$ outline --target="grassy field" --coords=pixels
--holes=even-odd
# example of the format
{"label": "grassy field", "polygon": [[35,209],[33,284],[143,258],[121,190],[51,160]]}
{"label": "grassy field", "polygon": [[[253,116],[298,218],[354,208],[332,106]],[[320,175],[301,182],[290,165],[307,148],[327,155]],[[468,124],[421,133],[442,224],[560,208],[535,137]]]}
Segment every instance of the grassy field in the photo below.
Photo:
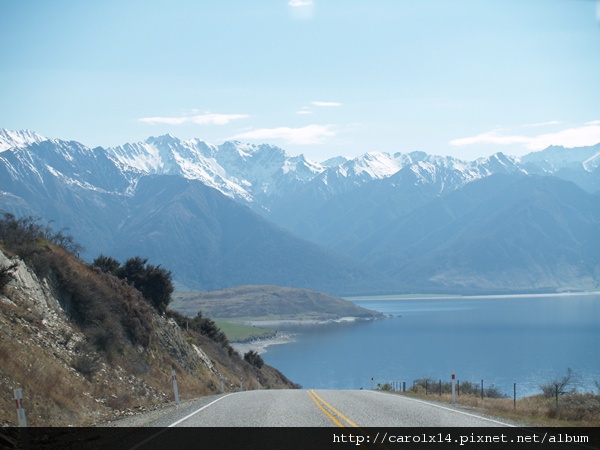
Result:
{"label": "grassy field", "polygon": [[263,328],[235,323],[219,320],[215,320],[215,324],[224,332],[230,342],[240,342],[251,339],[258,338],[258,339],[272,337],[275,333],[275,331]]}

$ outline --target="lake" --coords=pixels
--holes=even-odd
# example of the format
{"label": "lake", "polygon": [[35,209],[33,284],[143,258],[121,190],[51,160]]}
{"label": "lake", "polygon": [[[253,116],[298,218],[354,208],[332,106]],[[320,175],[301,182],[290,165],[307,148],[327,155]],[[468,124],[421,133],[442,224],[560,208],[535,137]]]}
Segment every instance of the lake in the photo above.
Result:
{"label": "lake", "polygon": [[279,331],[293,334],[294,342],[268,347],[263,360],[281,371],[289,378],[307,388],[344,389],[370,389],[372,376],[377,383],[406,381],[407,389],[415,379],[428,377],[448,381],[455,370],[457,379],[495,386],[512,397],[513,383],[517,383],[517,397],[540,393],[539,385],[561,376],[570,368],[579,376],[579,391],[597,391],[595,381],[600,382],[600,294],[592,295],[463,297],[408,299],[397,297],[352,299],[356,304],[394,316],[383,320],[280,327]]}

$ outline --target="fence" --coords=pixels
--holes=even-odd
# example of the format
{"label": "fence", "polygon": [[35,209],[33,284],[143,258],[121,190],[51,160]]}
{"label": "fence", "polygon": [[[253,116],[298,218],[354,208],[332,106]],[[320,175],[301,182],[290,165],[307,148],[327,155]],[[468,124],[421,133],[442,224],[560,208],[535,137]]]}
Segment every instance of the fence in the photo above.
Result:
{"label": "fence", "polygon": [[[452,372],[451,381],[444,381],[441,379],[435,380],[431,378],[424,378],[412,381],[412,386],[408,389],[412,392],[423,393],[426,395],[437,395],[450,394],[452,397],[452,403],[455,403],[457,396],[464,395],[479,395],[483,401],[484,398],[508,398],[509,396],[500,391],[498,388],[492,385],[486,387],[483,379],[478,383],[467,381],[461,382]],[[377,382],[377,389],[395,392],[407,392],[407,381],[390,381],[383,384]],[[514,407],[516,410],[517,392],[517,383],[513,383],[513,401]],[[556,389],[556,401],[558,406],[559,388],[557,384]],[[374,384],[374,378],[372,378],[372,387]]]}

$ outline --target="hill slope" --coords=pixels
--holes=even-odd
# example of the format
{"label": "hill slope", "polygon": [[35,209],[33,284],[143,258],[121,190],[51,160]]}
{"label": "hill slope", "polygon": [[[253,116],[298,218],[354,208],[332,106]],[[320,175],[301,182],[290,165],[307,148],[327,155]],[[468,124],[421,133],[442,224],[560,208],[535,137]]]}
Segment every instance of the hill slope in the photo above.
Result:
{"label": "hill slope", "polygon": [[132,197],[127,199],[129,215],[114,233],[114,245],[108,248],[115,255],[122,258],[138,252],[170,268],[176,275],[177,280],[194,289],[215,289],[247,284],[272,284],[337,292],[343,287],[349,292],[360,290],[366,285],[376,286],[378,278],[375,272],[345,256],[340,255],[298,238],[287,231],[274,225],[250,210],[197,181],[169,176],[143,177],[138,184]]}
{"label": "hill slope", "polygon": [[600,280],[600,196],[589,194],[571,183],[550,177],[506,176],[494,176],[470,184],[452,194],[438,198],[389,225],[377,235],[363,241],[360,248],[351,249],[356,254],[363,254],[374,266],[399,279],[412,289],[434,291],[460,290],[460,292],[479,291],[521,291],[531,289],[545,291],[580,289],[598,289]]}
{"label": "hill slope", "polygon": [[[5,226],[0,235],[0,378],[0,391],[10,393],[15,386],[23,389],[25,406],[29,426],[56,426],[89,425],[108,418],[160,406],[172,400],[171,369],[177,372],[181,399],[185,399],[220,392],[222,378],[228,391],[237,389],[240,377],[259,381],[262,387],[287,388],[296,386],[276,370],[265,365],[261,368],[248,364],[224,342],[217,342],[195,331],[180,328],[173,313],[159,315],[139,292],[125,282],[89,266],[63,249],[41,239],[23,240],[17,245],[8,245],[9,235]],[[0,425],[15,425],[14,403],[8,394],[0,396]],[[24,262],[17,254],[21,254],[28,262]]]}
{"label": "hill slope", "polygon": [[206,292],[180,292],[175,294],[173,308],[185,314],[192,315],[194,311],[201,310],[206,316],[237,321],[242,320],[315,320],[319,321],[340,319],[346,317],[352,317],[366,319],[381,318],[382,314],[358,306],[351,302],[322,293],[301,289],[285,288],[274,286],[240,286],[235,288]]}

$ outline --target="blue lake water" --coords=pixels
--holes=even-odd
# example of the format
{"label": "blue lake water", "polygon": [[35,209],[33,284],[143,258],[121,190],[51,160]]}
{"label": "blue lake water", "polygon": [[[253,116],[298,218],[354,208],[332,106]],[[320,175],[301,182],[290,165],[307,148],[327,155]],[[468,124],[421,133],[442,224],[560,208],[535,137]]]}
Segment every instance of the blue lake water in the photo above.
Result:
{"label": "blue lake water", "polygon": [[395,316],[375,321],[280,327],[281,332],[293,333],[295,341],[288,344],[269,346],[263,357],[266,363],[276,367],[292,380],[307,388],[348,389],[371,388],[371,377],[378,383],[405,381],[408,388],[415,379],[427,377],[449,380],[454,370],[458,379],[480,383],[483,378],[485,386],[494,385],[508,395],[513,394],[513,383],[517,383],[517,397],[539,393],[539,385],[562,375],[570,368],[579,375],[579,391],[596,391],[595,381],[600,382],[600,295],[575,295],[570,296],[551,296],[419,299],[353,300],[358,305]]}

